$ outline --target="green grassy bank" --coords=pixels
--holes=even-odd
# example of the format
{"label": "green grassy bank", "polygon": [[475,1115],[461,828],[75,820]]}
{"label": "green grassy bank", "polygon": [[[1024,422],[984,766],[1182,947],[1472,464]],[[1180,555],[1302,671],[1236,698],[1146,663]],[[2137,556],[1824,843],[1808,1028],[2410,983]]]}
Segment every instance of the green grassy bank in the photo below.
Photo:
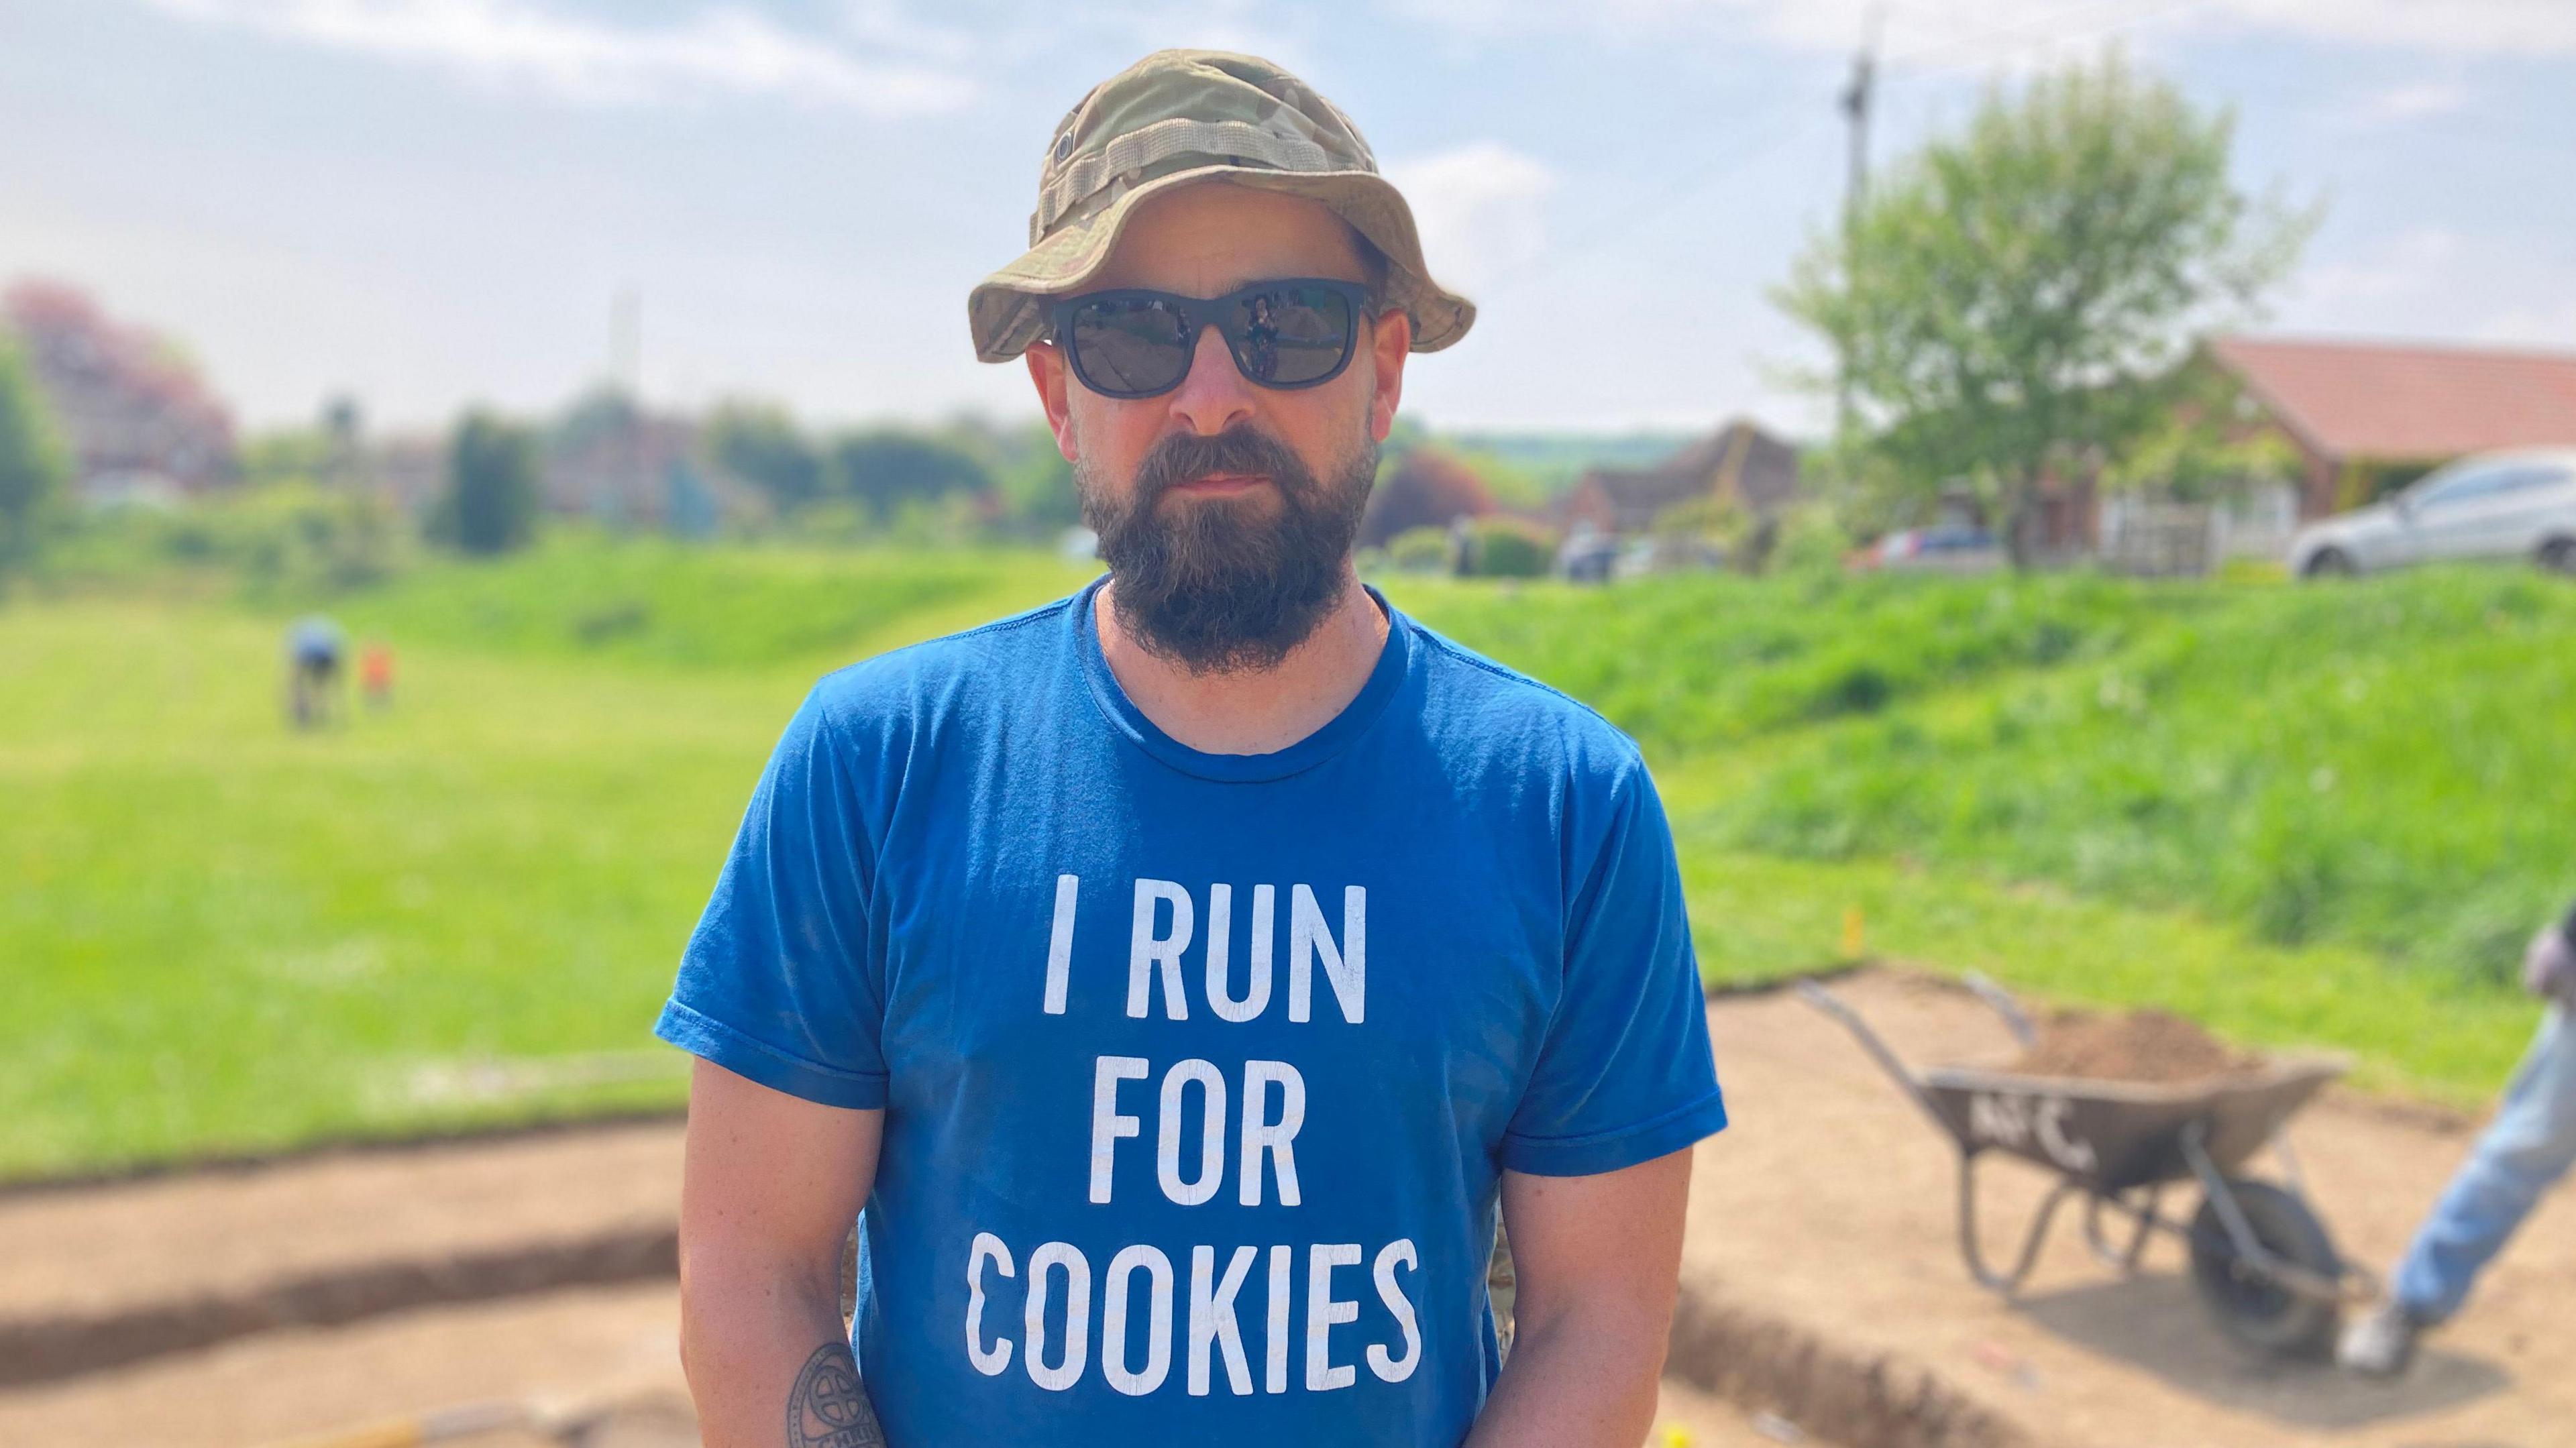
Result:
{"label": "green grassy bank", "polygon": [[[812,677],[842,661],[1060,595],[1084,574],[1044,555],[698,550],[568,538],[506,565],[430,564],[331,605],[353,633],[392,640],[403,664],[395,708],[307,736],[279,724],[277,647],[288,608],[173,588],[20,601],[0,609],[0,1040],[0,1176],[677,1099],[679,1072],[643,1035],[770,741]],[[2519,939],[2576,884],[2576,786],[2559,759],[2576,693],[2576,590],[2499,572],[2408,577],[2322,591],[2258,585],[2147,586],[2094,579],[1657,580],[1600,590],[1399,582],[1397,600],[1442,630],[1590,700],[1649,748],[1678,830],[1704,962],[1713,980],[1752,981],[1833,961],[1847,909],[1862,910],[1873,949],[2077,999],[2174,1005],[2248,1040],[2351,1048],[2375,1082],[2468,1101],[2493,1089],[2532,1021],[2504,978]]]}

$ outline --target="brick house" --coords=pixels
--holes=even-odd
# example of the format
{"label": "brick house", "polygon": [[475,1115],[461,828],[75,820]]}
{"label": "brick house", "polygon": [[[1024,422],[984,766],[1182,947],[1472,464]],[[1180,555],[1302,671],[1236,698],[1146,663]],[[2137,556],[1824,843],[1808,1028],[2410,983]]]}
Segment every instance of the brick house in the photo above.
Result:
{"label": "brick house", "polygon": [[1587,470],[1567,497],[1563,510],[1568,529],[1587,529],[1602,537],[1637,537],[1651,532],[1657,518],[1675,506],[1704,499],[1732,501],[1759,517],[1774,517],[1799,496],[1799,460],[1795,447],[1748,420],[1736,418],[1706,438],[1685,447],[1664,462],[1648,468],[1599,467]]}
{"label": "brick house", "polygon": [[2475,347],[2364,343],[2233,336],[2213,340],[2207,355],[2236,381],[2262,422],[2278,429],[2300,456],[2297,514],[2307,520],[2366,503],[2430,469],[2467,454],[2509,448],[2576,444],[2576,353]]}

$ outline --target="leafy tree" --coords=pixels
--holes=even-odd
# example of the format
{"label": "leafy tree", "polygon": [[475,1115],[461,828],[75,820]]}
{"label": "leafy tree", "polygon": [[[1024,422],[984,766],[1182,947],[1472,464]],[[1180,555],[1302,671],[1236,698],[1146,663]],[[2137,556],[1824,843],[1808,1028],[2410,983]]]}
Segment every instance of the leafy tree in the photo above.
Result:
{"label": "leafy tree", "polygon": [[1383,466],[1362,518],[1358,538],[1359,546],[1382,546],[1398,535],[1420,527],[1447,528],[1457,517],[1479,518],[1495,512],[1495,504],[1482,479],[1455,455],[1433,444],[1416,444]]}
{"label": "leafy tree", "polygon": [[1744,507],[1736,498],[1711,493],[1664,508],[1653,520],[1653,532],[1660,538],[1675,541],[1702,540],[1717,545],[1729,564],[1742,572],[1758,574],[1765,570],[1779,534],[1778,518]]}
{"label": "leafy tree", "polygon": [[247,489],[319,483],[330,475],[334,440],[319,428],[288,427],[268,430],[250,436],[241,445],[238,456],[240,480]]}
{"label": "leafy tree", "polygon": [[847,434],[832,443],[828,456],[828,472],[833,489],[863,504],[879,523],[889,519],[908,501],[937,499],[953,493],[985,493],[991,491],[992,477],[984,462],[958,442],[901,428],[877,428]]}
{"label": "leafy tree", "polygon": [[15,346],[0,334],[0,577],[30,561],[36,553],[47,519],[66,486],[71,467],[52,425],[48,405]]}
{"label": "leafy tree", "polygon": [[780,515],[790,514],[820,499],[824,491],[824,459],[782,408],[750,403],[728,403],[718,409],[707,424],[706,440],[709,452],[716,465],[761,489]]}
{"label": "leafy tree", "polygon": [[430,519],[432,535],[470,554],[492,555],[514,550],[533,540],[539,507],[539,471],[536,438],[530,430],[478,410],[468,412],[458,423],[450,442],[449,488]]}
{"label": "leafy tree", "polygon": [[2212,502],[2239,494],[2251,483],[2294,478],[2299,463],[2296,451],[2278,430],[2257,424],[2258,411],[2235,380],[2205,358],[2197,358],[2159,388],[2169,405],[2104,471],[2104,482],[2122,490],[2148,493],[2184,502]]}
{"label": "leafy tree", "polygon": [[580,394],[547,428],[546,445],[557,451],[573,452],[591,447],[609,439],[631,437],[643,422],[642,410],[635,398],[615,384],[601,383]]}
{"label": "leafy tree", "polygon": [[[1498,507],[1533,513],[1544,509],[1555,499],[1547,482],[1528,468],[1487,447],[1467,447],[1454,450],[1455,458],[1482,483],[1486,492]],[[1565,488],[1573,486],[1569,478]]]}
{"label": "leafy tree", "polygon": [[2042,479],[2096,468],[2155,427],[2169,402],[2161,390],[2200,331],[2245,311],[2289,269],[2315,218],[2242,193],[2228,175],[2233,115],[2197,112],[2173,85],[2135,74],[2118,54],[2038,79],[2017,95],[1991,90],[1963,135],[1936,141],[1892,169],[1842,230],[1813,240],[1774,300],[1836,348],[1854,405],[1851,419],[1893,483],[1920,500],[1965,481],[1998,497],[2015,562],[2028,563]]}
{"label": "leafy tree", "polygon": [[1050,430],[1042,423],[1033,423],[1018,434],[1011,452],[993,472],[1003,518],[1014,531],[1033,536],[1058,533],[1080,521],[1079,499],[1070,464],[1063,457]]}

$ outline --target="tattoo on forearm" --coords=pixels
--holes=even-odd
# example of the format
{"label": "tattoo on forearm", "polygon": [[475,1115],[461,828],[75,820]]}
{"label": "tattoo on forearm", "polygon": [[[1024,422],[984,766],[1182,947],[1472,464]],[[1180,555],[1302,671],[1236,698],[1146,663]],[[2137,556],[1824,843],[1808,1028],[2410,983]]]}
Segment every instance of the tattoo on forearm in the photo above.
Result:
{"label": "tattoo on forearm", "polygon": [[835,1342],[818,1347],[801,1369],[788,1400],[785,1423],[787,1448],[884,1448],[886,1439],[859,1379],[848,1345]]}

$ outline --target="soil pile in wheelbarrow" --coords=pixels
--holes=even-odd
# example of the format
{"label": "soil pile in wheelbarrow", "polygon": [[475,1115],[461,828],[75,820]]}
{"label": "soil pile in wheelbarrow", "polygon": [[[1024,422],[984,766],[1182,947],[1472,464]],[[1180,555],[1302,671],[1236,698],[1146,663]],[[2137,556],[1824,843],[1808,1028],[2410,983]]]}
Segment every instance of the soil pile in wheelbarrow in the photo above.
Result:
{"label": "soil pile in wheelbarrow", "polygon": [[2008,1069],[2016,1073],[2061,1078],[2177,1084],[2259,1073],[2265,1064],[2259,1056],[2237,1050],[2180,1016],[2152,1009],[2121,1013],[2063,1012],[2041,1022],[2036,1040]]}

